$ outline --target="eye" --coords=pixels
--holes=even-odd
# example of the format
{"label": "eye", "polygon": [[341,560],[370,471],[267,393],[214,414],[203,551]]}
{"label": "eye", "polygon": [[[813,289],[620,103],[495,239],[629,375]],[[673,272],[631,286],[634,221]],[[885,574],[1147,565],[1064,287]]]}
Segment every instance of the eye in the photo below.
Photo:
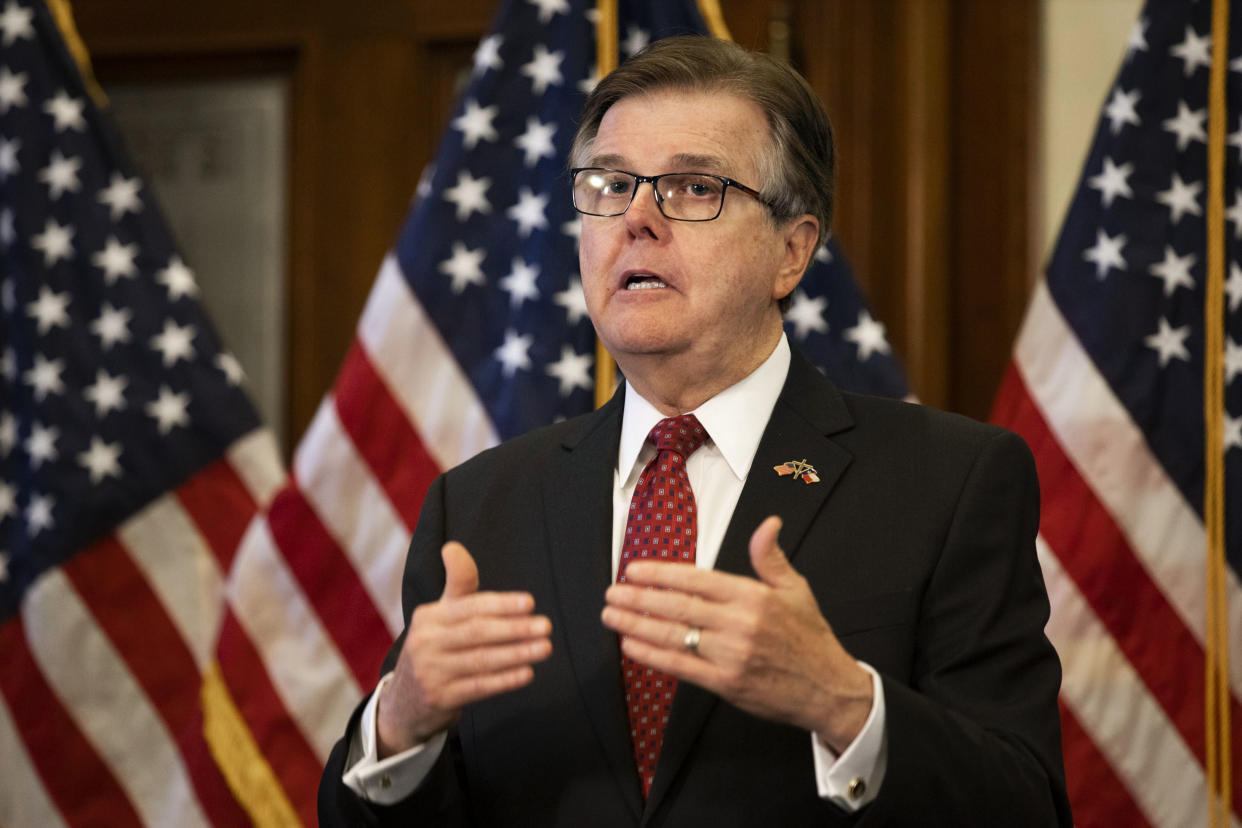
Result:
{"label": "eye", "polygon": [[600,173],[592,177],[592,184],[598,188],[601,193],[606,196],[628,196],[634,185],[633,177],[618,173]]}

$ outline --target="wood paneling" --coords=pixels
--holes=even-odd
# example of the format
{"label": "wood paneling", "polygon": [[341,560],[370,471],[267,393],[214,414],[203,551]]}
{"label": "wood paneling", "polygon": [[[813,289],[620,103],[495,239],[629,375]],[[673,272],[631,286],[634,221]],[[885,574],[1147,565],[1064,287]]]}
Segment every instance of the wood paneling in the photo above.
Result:
{"label": "wood paneling", "polygon": [[[781,47],[826,101],[840,147],[835,231],[893,345],[906,362],[914,389],[928,403],[986,417],[1029,288],[1033,113],[1037,44],[1036,0],[721,0],[734,39],[752,48]],[[341,0],[93,0],[75,4],[77,20],[102,82],[274,72],[288,78],[291,90],[288,322],[288,424],[292,437],[301,433],[336,374],[380,261],[395,239],[422,169],[432,157],[462,70],[499,4],[496,0],[370,0],[363,4]]]}

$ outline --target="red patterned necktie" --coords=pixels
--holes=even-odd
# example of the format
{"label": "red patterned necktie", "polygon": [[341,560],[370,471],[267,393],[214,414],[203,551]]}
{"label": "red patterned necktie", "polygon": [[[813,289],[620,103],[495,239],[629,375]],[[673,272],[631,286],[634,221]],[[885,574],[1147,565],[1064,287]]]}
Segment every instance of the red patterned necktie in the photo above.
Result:
{"label": "red patterned necktie", "polygon": [[[633,560],[650,559],[685,562],[693,565],[695,561],[697,528],[695,500],[685,468],[686,458],[707,440],[707,434],[693,414],[659,420],[647,437],[658,453],[643,470],[632,497],[619,566],[618,582],[624,583],[627,564]],[[626,700],[637,764],[645,799],[650,791],[677,682],[675,678],[641,664],[623,654],[622,663]]]}

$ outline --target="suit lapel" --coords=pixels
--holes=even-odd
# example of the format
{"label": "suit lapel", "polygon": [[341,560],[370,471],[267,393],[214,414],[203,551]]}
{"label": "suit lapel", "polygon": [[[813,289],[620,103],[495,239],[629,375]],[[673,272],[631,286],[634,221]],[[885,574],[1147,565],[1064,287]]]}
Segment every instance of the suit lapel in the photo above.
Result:
{"label": "suit lapel", "polygon": [[545,496],[544,503],[552,578],[561,612],[568,655],[595,733],[635,818],[641,814],[642,804],[620,674],[620,653],[617,636],[603,626],[600,617],[604,604],[604,593],[614,578],[611,568],[612,488],[620,430],[623,392],[618,390],[610,402],[565,439],[562,452],[543,474]]}
{"label": "suit lapel", "polygon": [[[793,347],[789,374],[757,450],[740,498],[729,524],[715,565],[718,570],[755,577],[749,559],[748,545],[751,534],[764,518],[774,514],[782,517],[783,525],[779,538],[780,545],[794,565],[801,541],[852,457],[828,437],[853,425],[841,394]],[[684,681],[678,685],[646,813],[652,814],[683,765],[719,697]],[[808,484],[794,476],[779,476],[773,467],[792,460],[803,460],[812,465],[821,480]]]}

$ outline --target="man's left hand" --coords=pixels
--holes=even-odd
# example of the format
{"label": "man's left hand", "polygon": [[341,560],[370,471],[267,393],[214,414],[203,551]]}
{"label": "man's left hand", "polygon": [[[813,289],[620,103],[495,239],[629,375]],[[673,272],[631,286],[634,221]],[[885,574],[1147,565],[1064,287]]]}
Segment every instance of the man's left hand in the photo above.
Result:
{"label": "man's left hand", "polygon": [[[622,651],[637,661],[708,689],[736,706],[759,716],[792,724],[816,733],[834,752],[841,753],[860,732],[871,709],[873,693],[870,675],[845,651],[822,614],[806,581],[792,566],[776,542],[782,521],[773,515],[754,531],[748,548],[757,579],[672,563],[634,560],[626,569],[627,584],[615,584],[607,590],[602,622],[621,636]],[[700,630],[697,651],[686,649],[687,635],[692,628]]]}

